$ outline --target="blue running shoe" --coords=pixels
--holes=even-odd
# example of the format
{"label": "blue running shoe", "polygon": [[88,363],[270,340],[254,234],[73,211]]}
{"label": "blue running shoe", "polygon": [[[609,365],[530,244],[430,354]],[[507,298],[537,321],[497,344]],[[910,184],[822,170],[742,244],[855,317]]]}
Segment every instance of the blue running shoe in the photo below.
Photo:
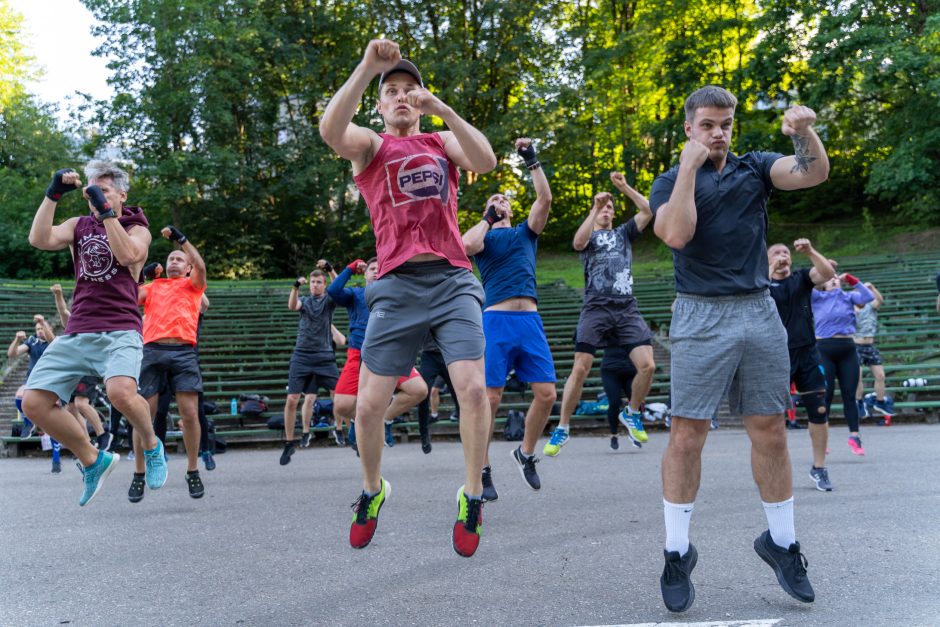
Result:
{"label": "blue running shoe", "polygon": [[120,458],[119,454],[99,451],[95,463],[91,466],[86,468],[80,467],[84,481],[84,490],[79,502],[79,506],[85,506],[93,500],[100,490],[103,485],[104,481],[113,470]]}
{"label": "blue running shoe", "polygon": [[161,488],[166,483],[168,475],[168,470],[163,443],[158,438],[158,444],[156,448],[144,451],[145,461],[145,476],[147,485],[150,489],[155,490]]}
{"label": "blue running shoe", "polygon": [[543,449],[543,454],[552,457],[557,456],[561,449],[567,442],[569,438],[568,431],[557,426],[552,433],[549,441]]}
{"label": "blue running shoe", "polygon": [[619,417],[620,422],[627,428],[629,438],[633,444],[639,448],[644,443],[648,441],[648,437],[641,420],[642,416],[639,412],[627,413],[626,408],[620,412]]}
{"label": "blue running shoe", "polygon": [[216,467],[216,463],[213,455],[211,451],[207,450],[202,451],[200,455],[204,463],[205,467],[207,471],[213,471]]}
{"label": "blue running shoe", "polygon": [[392,423],[385,423],[385,445],[388,447],[392,447],[395,445],[395,441],[394,436],[392,430]]}

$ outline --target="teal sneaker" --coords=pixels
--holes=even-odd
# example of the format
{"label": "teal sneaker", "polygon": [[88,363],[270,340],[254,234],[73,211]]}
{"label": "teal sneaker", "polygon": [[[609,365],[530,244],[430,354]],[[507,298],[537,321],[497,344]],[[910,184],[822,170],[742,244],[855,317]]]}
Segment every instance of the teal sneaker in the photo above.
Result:
{"label": "teal sneaker", "polygon": [[552,433],[549,441],[545,446],[543,450],[543,454],[553,457],[558,455],[561,449],[567,442],[569,438],[569,435],[567,431],[561,428],[555,428]]}
{"label": "teal sneaker", "polygon": [[627,413],[626,408],[620,412],[619,417],[620,422],[627,428],[628,436],[633,444],[639,448],[644,443],[648,441],[648,436],[642,423],[642,414],[639,412]]}
{"label": "teal sneaker", "polygon": [[145,476],[147,485],[152,491],[161,488],[166,483],[168,475],[168,470],[163,443],[158,438],[158,444],[156,448],[144,451],[145,461]]}
{"label": "teal sneaker", "polygon": [[79,502],[79,506],[84,506],[91,502],[96,496],[100,490],[106,478],[113,470],[120,458],[119,454],[99,451],[96,461],[92,466],[85,468],[79,464],[79,468],[82,473],[84,481],[84,490]]}

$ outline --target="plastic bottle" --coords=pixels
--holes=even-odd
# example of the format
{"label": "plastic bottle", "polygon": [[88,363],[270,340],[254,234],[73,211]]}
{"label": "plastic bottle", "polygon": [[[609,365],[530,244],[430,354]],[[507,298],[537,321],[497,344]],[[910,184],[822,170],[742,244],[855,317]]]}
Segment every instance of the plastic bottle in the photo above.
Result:
{"label": "plastic bottle", "polygon": [[231,406],[231,415],[235,416],[236,415],[238,414],[238,409],[237,400],[234,396],[233,398],[232,396],[230,408]]}

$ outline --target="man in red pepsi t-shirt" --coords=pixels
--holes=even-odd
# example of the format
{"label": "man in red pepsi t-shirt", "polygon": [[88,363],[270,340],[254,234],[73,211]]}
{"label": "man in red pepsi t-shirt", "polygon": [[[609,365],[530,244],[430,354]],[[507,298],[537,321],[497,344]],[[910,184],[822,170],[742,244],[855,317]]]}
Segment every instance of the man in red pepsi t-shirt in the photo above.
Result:
{"label": "man in red pepsi t-shirt", "polygon": [[[399,376],[409,374],[428,330],[440,345],[461,406],[461,437],[465,453],[466,482],[458,492],[458,518],[453,531],[453,545],[458,554],[469,557],[476,551],[482,527],[482,469],[490,417],[485,393],[482,321],[483,290],[470,271],[457,222],[457,167],[484,174],[494,168],[497,160],[487,139],[423,86],[419,70],[401,57],[398,44],[387,40],[372,40],[350,78],[332,98],[321,119],[320,132],[327,144],[352,164],[355,181],[370,210],[379,264],[378,279],[367,288],[366,300],[371,311],[363,347],[356,424],[365,484],[350,531],[350,544],[357,549],[366,546],[373,537],[379,509],[388,495],[389,485],[380,475],[383,427],[382,417]],[[376,75],[380,75],[377,110],[384,119],[385,132],[378,133],[351,123],[364,92]],[[422,113],[440,117],[450,130],[423,134],[419,128]]]}
{"label": "man in red pepsi t-shirt", "polygon": [[91,212],[87,215],[70,218],[58,225],[53,224],[56,207],[62,195],[81,187],[80,175],[70,168],[57,171],[35,216],[29,236],[30,243],[37,249],[55,251],[69,247],[72,253],[76,279],[71,312],[64,334],[51,344],[29,376],[23,403],[27,415],[47,433],[72,451],[82,464],[85,488],[79,503],[84,506],[94,498],[119,459],[119,455],[97,450],[90,443],[84,430],[59,403],[60,398],[66,402],[83,376],[93,375],[104,378],[109,399],[141,435],[146,449],[147,483],[153,490],[165,484],[167,472],[162,445],[154,434],[147,401],[136,392],[142,353],[141,318],[137,303],[137,278],[146,259],[151,239],[146,218],[140,208],[125,206],[129,187],[127,173],[108,161],[91,161],[84,169],[90,185],[82,190]]}

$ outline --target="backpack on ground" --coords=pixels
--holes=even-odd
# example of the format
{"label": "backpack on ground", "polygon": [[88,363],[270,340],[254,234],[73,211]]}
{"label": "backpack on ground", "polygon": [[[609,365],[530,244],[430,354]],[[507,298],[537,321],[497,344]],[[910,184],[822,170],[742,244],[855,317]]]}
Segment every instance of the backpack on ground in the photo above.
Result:
{"label": "backpack on ground", "polygon": [[525,414],[517,410],[510,410],[504,428],[504,436],[507,441],[519,441],[523,440],[525,431]]}

